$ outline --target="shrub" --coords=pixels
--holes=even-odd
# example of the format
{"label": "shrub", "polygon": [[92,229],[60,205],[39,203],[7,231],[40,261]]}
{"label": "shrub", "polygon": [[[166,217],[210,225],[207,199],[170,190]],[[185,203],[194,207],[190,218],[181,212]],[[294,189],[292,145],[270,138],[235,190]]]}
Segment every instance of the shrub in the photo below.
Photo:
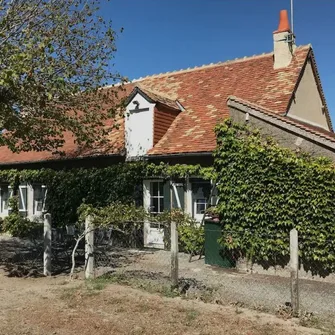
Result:
{"label": "shrub", "polygon": [[18,197],[14,195],[9,201],[8,205],[11,211],[9,215],[3,219],[2,226],[2,230],[10,234],[15,237],[35,239],[43,238],[43,224],[41,223],[33,222],[26,218],[20,215],[18,207]]}
{"label": "shrub", "polygon": [[42,238],[43,236],[43,224],[41,223],[33,222],[23,217],[17,213],[12,213],[3,220],[3,231],[8,233],[15,237],[35,239]]}
{"label": "shrub", "polygon": [[178,209],[173,209],[171,212],[167,211],[156,217],[156,220],[160,222],[165,224],[165,229],[164,238],[165,246],[168,250],[170,247],[170,227],[171,221],[176,222],[178,233],[179,251],[185,252],[193,255],[200,254],[203,250],[205,239],[204,231],[204,227],[200,224],[188,214]]}

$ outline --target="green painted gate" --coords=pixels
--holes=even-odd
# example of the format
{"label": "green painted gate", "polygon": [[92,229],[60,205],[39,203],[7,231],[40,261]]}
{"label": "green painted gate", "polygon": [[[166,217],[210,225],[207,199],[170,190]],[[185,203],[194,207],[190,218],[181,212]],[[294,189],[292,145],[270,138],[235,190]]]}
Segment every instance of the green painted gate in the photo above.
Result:
{"label": "green painted gate", "polygon": [[206,220],[205,223],[205,264],[214,265],[220,266],[226,268],[233,268],[236,266],[236,262],[232,258],[229,252],[224,249],[218,242],[218,240],[222,235],[222,228],[220,224],[211,220]]}

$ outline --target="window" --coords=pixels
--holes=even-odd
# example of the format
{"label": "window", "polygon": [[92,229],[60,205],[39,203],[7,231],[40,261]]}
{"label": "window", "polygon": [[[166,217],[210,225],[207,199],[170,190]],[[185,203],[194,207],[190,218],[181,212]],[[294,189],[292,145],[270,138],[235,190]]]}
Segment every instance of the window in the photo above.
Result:
{"label": "window", "polygon": [[211,190],[212,186],[210,182],[201,180],[197,179],[199,180],[196,180],[192,181],[193,215],[193,216],[198,222],[202,222],[206,209],[210,206],[211,200]]}
{"label": "window", "polygon": [[46,186],[42,185],[34,185],[33,190],[34,194],[33,197],[34,201],[33,212],[35,214],[40,214],[44,211],[45,207],[45,203],[46,195],[47,191]]}
{"label": "window", "polygon": [[[180,209],[184,210],[185,208],[185,184],[184,180],[178,179],[172,183],[172,200],[171,198],[172,204],[172,208],[179,208],[179,203],[180,205]],[[178,196],[178,201],[177,199]]]}
{"label": "window", "polygon": [[0,188],[0,209],[1,213],[8,213],[8,201],[10,197],[12,192],[12,188],[7,185],[1,185]]}
{"label": "window", "polygon": [[[164,210],[164,182],[162,181],[154,181],[150,182],[150,208],[149,210],[152,215],[156,215],[163,212]],[[150,222],[150,227],[152,228],[161,229],[162,227],[160,223]]]}
{"label": "window", "polygon": [[208,203],[206,199],[196,199],[195,202],[195,214],[204,214],[208,206]]}
{"label": "window", "polygon": [[20,185],[19,188],[19,212],[26,214],[27,212],[27,195],[28,191],[27,189],[27,185]]}
{"label": "window", "polygon": [[156,181],[150,183],[150,213],[153,214],[158,214],[163,212],[164,210],[164,185],[163,181]]}

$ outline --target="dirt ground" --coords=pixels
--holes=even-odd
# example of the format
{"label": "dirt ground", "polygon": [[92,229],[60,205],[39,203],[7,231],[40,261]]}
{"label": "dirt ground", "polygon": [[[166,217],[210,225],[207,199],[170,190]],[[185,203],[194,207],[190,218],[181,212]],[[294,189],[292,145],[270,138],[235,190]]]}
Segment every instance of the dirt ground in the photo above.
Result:
{"label": "dirt ground", "polygon": [[0,334],[9,335],[70,335],[79,334],[83,335],[128,334],[136,335],[145,334],[190,334],[195,335],[216,334],[242,335],[321,334],[320,331],[298,326],[295,320],[285,320],[269,315],[231,306],[222,306],[177,298],[169,298],[115,284],[101,285],[95,282],[89,283],[79,279],[69,283],[67,277],[61,276],[49,278],[9,278],[0,269]]}

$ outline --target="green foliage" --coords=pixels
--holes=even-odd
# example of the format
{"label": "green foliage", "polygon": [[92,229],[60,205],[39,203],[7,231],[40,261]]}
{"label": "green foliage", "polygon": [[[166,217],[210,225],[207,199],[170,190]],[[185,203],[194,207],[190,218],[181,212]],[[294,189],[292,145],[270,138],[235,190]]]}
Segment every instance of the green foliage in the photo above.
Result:
{"label": "green foliage", "polygon": [[43,234],[43,226],[41,223],[33,222],[24,217],[19,214],[18,205],[18,199],[16,196],[9,199],[9,206],[11,209],[11,214],[4,218],[2,225],[2,230],[16,237],[25,238],[29,238],[33,239],[37,238],[41,238]]}
{"label": "green foliage", "polygon": [[181,251],[184,251],[190,254],[195,255],[199,254],[204,251],[203,249],[205,241],[204,226],[200,225],[192,219],[178,226],[178,235],[180,246]]}
{"label": "green foliage", "polygon": [[133,247],[143,247],[143,223],[146,218],[148,218],[148,214],[143,207],[136,206],[135,204],[128,204],[117,201],[103,207],[98,208],[83,203],[78,209],[79,219],[82,224],[90,214],[94,228],[97,229],[106,228],[113,231],[113,237],[117,243],[118,246]]}
{"label": "green foliage", "polygon": [[82,203],[98,208],[104,207],[117,201],[124,204],[130,204],[134,203],[139,206],[142,204],[142,180],[147,176],[168,178],[174,176],[185,176],[194,174],[211,179],[211,168],[203,168],[199,165],[181,165],[171,166],[164,164],[159,165],[138,162],[134,163],[122,163],[103,168],[76,169],[56,171],[51,169],[29,170],[0,170],[0,182],[9,183],[15,190],[21,182],[27,182],[32,184],[39,183],[46,185],[48,190],[46,202],[46,207],[53,217],[53,226],[64,226],[70,224],[74,224],[78,219],[78,215],[77,210]]}
{"label": "green foliage", "polygon": [[105,127],[105,121],[115,117],[118,112],[121,101],[117,97],[118,91],[122,91],[122,86],[109,90],[99,88],[118,82],[123,82],[123,78],[116,72],[111,70],[113,57],[116,51],[116,33],[112,28],[111,22],[98,15],[100,4],[106,2],[98,0],[46,0],[42,1],[38,0],[2,0],[0,8],[0,57],[1,61],[0,84],[0,130],[8,130],[0,135],[0,145],[6,145],[13,151],[44,150],[57,151],[64,143],[64,132],[68,131],[73,134],[77,144],[91,146],[101,141],[110,131],[112,127]]}
{"label": "green foliage", "polygon": [[176,224],[178,232],[179,250],[188,253],[192,255],[200,254],[203,249],[205,240],[204,231],[204,227],[201,225],[187,213],[185,213],[179,209],[173,209],[170,211],[165,211],[161,214],[151,219],[166,225],[164,237],[166,246],[169,247],[170,235],[169,231],[171,222],[174,221]]}
{"label": "green foliage", "polygon": [[96,208],[91,205],[83,204],[78,208],[79,220],[83,222],[88,215],[92,215],[92,222],[95,227],[108,227],[112,225],[116,227],[127,223],[140,224],[148,217],[148,213],[144,209],[143,207],[139,207],[134,204],[127,204],[117,201],[104,207]]}
{"label": "green foliage", "polygon": [[42,238],[43,234],[43,227],[42,223],[36,222],[31,221],[17,213],[13,213],[3,219],[2,229],[13,236],[22,238],[26,238],[35,239]]}
{"label": "green foliage", "polygon": [[203,167],[199,164],[195,165],[179,164],[171,165],[161,162],[159,165],[153,163],[146,165],[145,175],[150,177],[157,176],[155,177],[172,178],[183,178],[191,176],[195,176],[200,177],[206,180],[214,179],[214,171],[213,167]]}
{"label": "green foliage", "polygon": [[322,158],[315,158],[303,153],[297,153],[281,147],[271,139],[263,137],[260,133],[227,120],[216,128],[217,144],[214,163],[219,182],[218,189],[220,200],[218,208],[223,228],[222,244],[230,249],[238,250],[258,261],[265,261],[270,260],[274,257],[289,255],[289,233],[292,228],[296,228],[299,233],[301,255],[304,264],[318,262],[324,270],[335,270],[335,171],[333,165],[329,160]]}
{"label": "green foliage", "polygon": [[67,171],[63,171],[51,172],[51,177],[46,183],[48,190],[46,206],[52,215],[54,221],[59,225],[71,224],[77,221],[77,209],[83,203],[91,205],[97,208],[103,207],[113,202],[118,201],[122,203],[127,204],[134,202],[139,205],[141,204],[142,194],[143,164],[139,163],[132,164],[120,164],[101,169],[94,168],[88,169],[75,169]]}

